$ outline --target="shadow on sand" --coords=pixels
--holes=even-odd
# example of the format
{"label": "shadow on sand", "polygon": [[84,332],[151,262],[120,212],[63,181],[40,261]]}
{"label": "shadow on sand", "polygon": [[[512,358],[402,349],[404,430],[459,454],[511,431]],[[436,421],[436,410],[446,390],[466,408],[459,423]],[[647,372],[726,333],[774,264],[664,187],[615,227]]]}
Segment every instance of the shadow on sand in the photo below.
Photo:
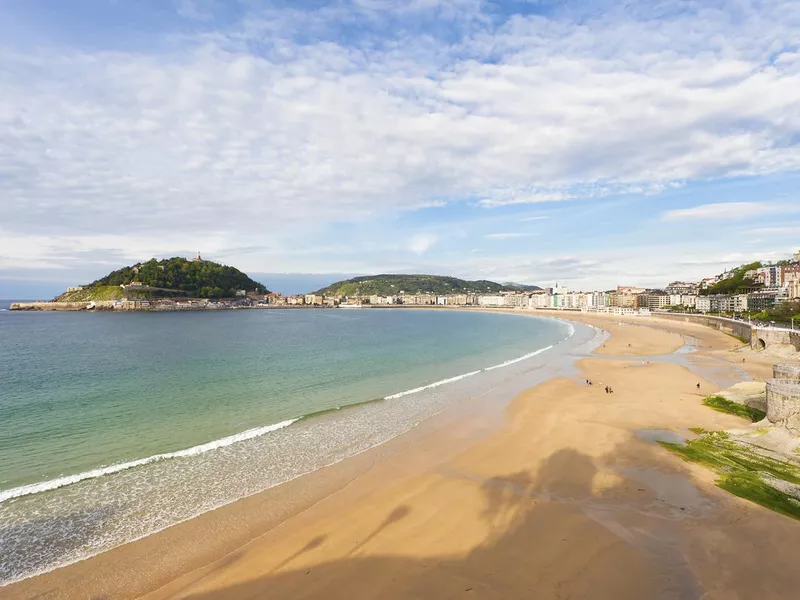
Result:
{"label": "shadow on sand", "polygon": [[[632,482],[603,487],[594,485],[598,472],[594,460],[573,450],[563,450],[553,454],[536,474],[522,472],[490,478],[460,476],[480,483],[486,507],[474,517],[483,520],[491,533],[482,544],[465,554],[415,558],[387,555],[353,556],[269,574],[207,593],[184,596],[197,600],[240,598],[300,599],[305,598],[504,598],[551,598],[555,599],[596,598],[620,599],[701,598],[702,591],[684,557],[675,532],[677,518],[670,512],[651,518],[630,506],[645,489]],[[360,544],[359,548],[404,520],[413,518],[413,507],[400,505]],[[325,544],[332,534],[320,534],[278,565],[277,570],[290,565],[298,557]],[[604,464],[614,464],[614,457],[605,456]],[[447,506],[439,510],[446,520]]]}

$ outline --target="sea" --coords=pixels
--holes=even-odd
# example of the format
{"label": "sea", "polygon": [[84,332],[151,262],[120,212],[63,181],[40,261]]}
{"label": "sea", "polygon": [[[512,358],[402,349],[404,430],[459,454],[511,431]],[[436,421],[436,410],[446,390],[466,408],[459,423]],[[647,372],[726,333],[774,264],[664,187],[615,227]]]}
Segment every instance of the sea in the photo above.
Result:
{"label": "sea", "polygon": [[0,585],[23,579],[91,556],[331,464],[389,440],[431,416],[536,367],[572,337],[576,327],[564,321],[527,315],[454,310],[356,309],[271,309],[165,313],[0,312]]}

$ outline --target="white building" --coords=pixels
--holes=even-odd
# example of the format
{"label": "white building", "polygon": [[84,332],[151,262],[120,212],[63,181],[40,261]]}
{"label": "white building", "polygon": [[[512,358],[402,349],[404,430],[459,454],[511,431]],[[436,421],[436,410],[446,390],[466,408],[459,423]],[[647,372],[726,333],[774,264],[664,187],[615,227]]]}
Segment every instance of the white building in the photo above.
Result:
{"label": "white building", "polygon": [[672,306],[695,307],[697,302],[697,295],[675,294],[669,295],[669,305]]}
{"label": "white building", "polygon": [[550,294],[532,294],[528,302],[528,307],[535,309],[544,309],[553,307],[553,296]]}
{"label": "white building", "polygon": [[499,295],[481,295],[477,297],[479,307],[480,306],[495,307],[501,307],[505,306],[505,296]]}
{"label": "white building", "polygon": [[608,295],[604,292],[592,292],[591,294],[592,298],[591,302],[591,306],[595,308],[600,308],[604,307],[608,305]]}
{"label": "white building", "polygon": [[702,312],[722,312],[733,313],[746,311],[748,308],[748,296],[744,294],[732,295],[724,295],[720,294],[718,295],[702,296],[697,298],[697,309]]}
{"label": "white building", "polygon": [[783,284],[782,278],[783,272],[782,268],[778,266],[766,266],[755,269],[755,280],[761,283],[768,288],[777,288],[782,286]]}

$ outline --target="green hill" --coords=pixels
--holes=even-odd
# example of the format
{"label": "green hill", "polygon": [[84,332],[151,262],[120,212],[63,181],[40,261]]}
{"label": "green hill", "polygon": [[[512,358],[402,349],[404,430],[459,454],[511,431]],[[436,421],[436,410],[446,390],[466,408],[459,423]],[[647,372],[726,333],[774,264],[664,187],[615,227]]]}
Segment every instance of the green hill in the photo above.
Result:
{"label": "green hill", "polygon": [[[269,293],[265,286],[253,280],[236,268],[209,261],[199,260],[189,260],[179,257],[160,260],[153,259],[114,271],[80,290],[66,293],[56,299],[60,301],[87,301],[112,300],[124,297],[132,298],[175,297],[218,298],[235,296],[237,290],[245,290],[249,292]],[[140,283],[144,289],[133,287],[123,290],[120,285],[130,285],[133,281]]]}
{"label": "green hill", "polygon": [[701,295],[728,294],[736,294],[746,290],[763,287],[763,285],[745,277],[745,272],[762,267],[762,262],[755,262],[749,264],[743,265],[733,270],[734,275],[715,284],[700,292]]}
{"label": "green hill", "polygon": [[385,296],[398,294],[402,291],[409,294],[425,293],[438,294],[473,293],[495,293],[501,291],[517,289],[512,287],[486,280],[470,281],[453,277],[415,274],[411,275],[397,274],[383,274],[379,275],[358,277],[334,283],[316,292],[318,294],[333,296],[380,295]]}

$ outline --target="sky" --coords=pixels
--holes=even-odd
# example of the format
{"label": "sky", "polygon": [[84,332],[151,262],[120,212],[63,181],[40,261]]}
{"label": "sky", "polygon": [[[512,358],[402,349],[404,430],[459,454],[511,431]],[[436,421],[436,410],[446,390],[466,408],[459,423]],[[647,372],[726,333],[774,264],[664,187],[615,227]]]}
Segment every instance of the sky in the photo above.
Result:
{"label": "sky", "polygon": [[620,284],[659,287],[675,280],[696,280],[745,262],[786,258],[800,247],[800,3],[795,0],[563,0],[51,0],[0,0],[0,297],[52,296],[68,285],[90,282],[111,270],[154,257],[201,255],[269,280],[294,282],[335,280],[340,274],[430,273],[552,286],[557,282],[574,290],[607,289]]}

